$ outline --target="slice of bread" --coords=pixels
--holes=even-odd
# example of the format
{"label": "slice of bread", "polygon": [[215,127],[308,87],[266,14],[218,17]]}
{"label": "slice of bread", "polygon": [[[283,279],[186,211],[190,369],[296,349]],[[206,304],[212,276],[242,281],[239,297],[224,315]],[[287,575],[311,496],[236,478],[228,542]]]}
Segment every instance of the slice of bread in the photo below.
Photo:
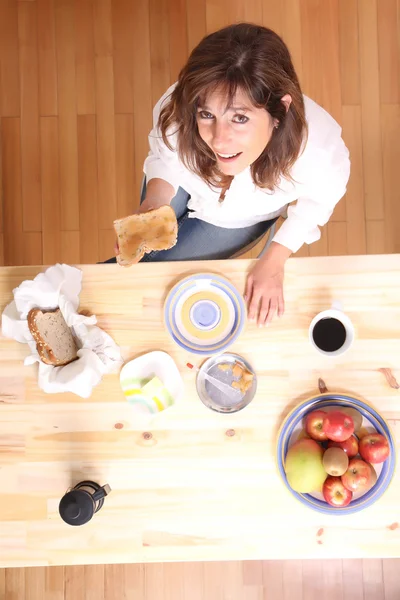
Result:
{"label": "slice of bread", "polygon": [[46,364],[57,366],[65,365],[77,359],[77,344],[59,308],[53,311],[43,311],[38,308],[34,308],[28,313],[27,320],[30,331],[36,343],[37,350],[41,360]]}
{"label": "slice of bread", "polygon": [[144,213],[136,214],[114,221],[114,226],[117,236],[119,251],[117,258],[117,262],[123,266],[129,266],[140,261],[144,254],[153,251],[157,251],[170,249],[176,244],[178,231],[177,219],[174,211],[170,205],[165,205]]}

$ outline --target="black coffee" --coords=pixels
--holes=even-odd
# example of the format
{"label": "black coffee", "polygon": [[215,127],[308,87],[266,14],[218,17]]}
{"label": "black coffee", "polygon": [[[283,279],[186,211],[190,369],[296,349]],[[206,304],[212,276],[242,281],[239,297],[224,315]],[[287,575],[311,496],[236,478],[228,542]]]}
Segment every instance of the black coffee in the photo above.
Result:
{"label": "black coffee", "polygon": [[312,336],[315,343],[320,350],[327,352],[334,352],[340,349],[344,344],[346,340],[346,330],[343,324],[338,320],[334,318],[323,318],[315,324],[313,331]]}

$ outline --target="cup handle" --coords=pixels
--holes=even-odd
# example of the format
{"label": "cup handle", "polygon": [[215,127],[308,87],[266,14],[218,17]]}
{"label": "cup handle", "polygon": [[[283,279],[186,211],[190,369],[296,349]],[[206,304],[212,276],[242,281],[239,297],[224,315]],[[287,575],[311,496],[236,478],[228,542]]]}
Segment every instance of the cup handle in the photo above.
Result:
{"label": "cup handle", "polygon": [[331,308],[333,310],[337,310],[343,312],[343,306],[341,302],[336,300],[335,299],[332,303]]}
{"label": "cup handle", "polygon": [[96,501],[100,500],[106,496],[111,492],[111,489],[109,485],[107,484],[98,489],[92,496],[93,500]]}

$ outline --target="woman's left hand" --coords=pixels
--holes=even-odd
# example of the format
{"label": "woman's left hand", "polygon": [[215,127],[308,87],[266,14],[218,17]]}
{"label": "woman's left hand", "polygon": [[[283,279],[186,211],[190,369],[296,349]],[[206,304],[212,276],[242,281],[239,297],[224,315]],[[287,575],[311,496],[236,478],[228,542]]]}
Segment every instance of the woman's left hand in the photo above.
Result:
{"label": "woman's left hand", "polygon": [[290,250],[279,244],[273,242],[264,257],[260,258],[249,274],[247,281],[245,296],[248,306],[248,315],[250,321],[257,320],[258,325],[261,326],[269,324],[277,312],[280,318],[284,313],[284,296],[283,292],[284,270],[285,263],[287,259],[291,254]]}

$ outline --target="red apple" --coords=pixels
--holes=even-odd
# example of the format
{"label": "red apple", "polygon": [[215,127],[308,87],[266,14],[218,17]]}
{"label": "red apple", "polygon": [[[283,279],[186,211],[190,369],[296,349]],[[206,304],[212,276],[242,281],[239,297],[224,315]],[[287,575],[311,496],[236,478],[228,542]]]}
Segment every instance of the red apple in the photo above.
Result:
{"label": "red apple", "polygon": [[335,507],[345,507],[351,502],[353,495],[352,491],[346,488],[343,484],[340,477],[336,477],[330,476],[325,480],[323,487],[323,495],[326,502]]}
{"label": "red apple", "polygon": [[323,441],[328,439],[326,434],[322,430],[323,426],[323,422],[325,417],[327,413],[321,410],[316,410],[309,413],[306,417],[305,424],[305,428],[308,435],[313,439],[319,441]]}
{"label": "red apple", "polygon": [[344,486],[349,490],[353,492],[365,491],[370,488],[373,475],[369,464],[360,459],[354,458],[350,460],[348,468],[341,478]]}
{"label": "red apple", "polygon": [[338,447],[344,450],[350,459],[354,457],[358,454],[359,448],[358,442],[356,437],[353,435],[343,442],[337,442],[330,440],[328,443],[328,448],[334,447]]}
{"label": "red apple", "polygon": [[359,443],[359,452],[364,460],[370,463],[376,464],[384,462],[388,457],[390,453],[389,444],[385,436],[377,433],[371,433],[362,438]]}
{"label": "red apple", "polygon": [[354,423],[352,417],[341,411],[333,411],[326,414],[323,423],[323,431],[330,440],[338,442],[342,442],[348,439],[354,433]]}

